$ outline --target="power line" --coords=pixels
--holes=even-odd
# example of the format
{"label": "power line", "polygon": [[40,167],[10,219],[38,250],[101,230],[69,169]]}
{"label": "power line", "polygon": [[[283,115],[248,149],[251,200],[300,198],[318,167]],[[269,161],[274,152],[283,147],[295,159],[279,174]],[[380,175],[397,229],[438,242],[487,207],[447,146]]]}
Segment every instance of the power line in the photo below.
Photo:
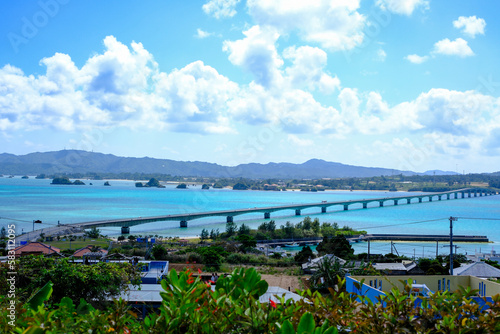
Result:
{"label": "power line", "polygon": [[499,221],[500,219],[500,218],[482,218],[466,217],[456,217],[460,219],[477,220],[488,220]]}
{"label": "power line", "polygon": [[444,220],[449,218],[438,218],[440,219],[436,219],[421,221],[405,223],[394,224],[386,225],[375,226],[363,227],[357,227],[355,228],[361,230],[366,229],[382,228],[386,227],[399,226],[415,224],[419,224],[424,223],[439,221]]}
{"label": "power line", "polygon": [[21,220],[17,219],[4,217],[0,217],[0,219],[4,219],[9,220],[23,222],[32,223],[32,221]]}

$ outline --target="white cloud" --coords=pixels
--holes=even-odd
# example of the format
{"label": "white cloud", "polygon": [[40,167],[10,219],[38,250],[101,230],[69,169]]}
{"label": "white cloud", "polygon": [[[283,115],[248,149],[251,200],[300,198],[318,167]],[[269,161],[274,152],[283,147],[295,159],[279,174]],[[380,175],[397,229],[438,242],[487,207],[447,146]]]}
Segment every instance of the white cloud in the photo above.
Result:
{"label": "white cloud", "polygon": [[198,28],[197,31],[197,32],[195,36],[197,38],[203,39],[204,38],[210,37],[212,34],[213,33],[206,32]]}
{"label": "white cloud", "polygon": [[472,91],[461,92],[444,89],[431,89],[428,93],[423,93],[412,103],[418,115],[418,122],[430,131],[460,135],[482,135],[491,131],[487,125],[492,123],[496,118],[500,117],[500,100],[495,98]]}
{"label": "white cloud", "polygon": [[412,54],[405,57],[405,59],[406,59],[412,63],[415,64],[420,64],[428,60],[429,57],[427,56],[420,56],[416,54]]}
{"label": "white cloud", "polygon": [[416,8],[421,7],[424,9],[428,9],[429,5],[429,0],[377,0],[376,3],[381,9],[389,11],[397,14],[410,16]]}
{"label": "white cloud", "polygon": [[188,132],[208,132],[212,133],[231,132],[226,113],[226,103],[238,91],[238,86],[220,74],[213,68],[205,65],[200,61],[196,61],[179,70],[175,70],[168,74],[164,73],[159,74],[156,80],[154,95],[157,99],[157,109],[154,115],[161,117],[161,121],[168,124],[170,128],[176,131],[183,131],[183,127],[193,125],[193,130]]}
{"label": "white cloud", "polygon": [[238,89],[238,85],[218,74],[216,70],[199,62],[195,62],[169,74],[159,72],[151,54],[145,50],[140,43],[132,43],[130,48],[119,42],[112,35],[104,39],[105,53],[97,54],[86,61],[82,68],[78,69],[68,55],[56,54],[52,57],[43,59],[40,63],[46,67],[46,74],[38,76],[26,76],[21,70],[8,65],[0,69],[0,130],[51,128],[67,131],[98,126],[117,126],[133,128],[162,128],[187,132],[230,132],[225,108],[227,101]]}
{"label": "white cloud", "polygon": [[442,40],[435,43],[433,53],[437,54],[448,55],[455,55],[461,57],[465,57],[472,56],[475,54],[472,50],[468,45],[467,41],[461,38],[458,38],[452,41],[447,38]]}
{"label": "white cloud", "polygon": [[309,139],[303,139],[293,134],[289,134],[287,138],[289,143],[290,143],[295,146],[302,147],[308,147],[313,145],[314,144],[313,140]]}
{"label": "white cloud", "polygon": [[326,107],[317,102],[309,92],[297,89],[277,89],[267,90],[258,84],[251,83],[248,87],[240,90],[238,97],[228,102],[230,112],[235,120],[254,125],[264,125],[281,127],[286,133],[337,133],[344,130],[343,122],[338,111],[332,107]]}
{"label": "white cloud", "polygon": [[477,18],[476,16],[472,16],[468,17],[460,16],[457,20],[453,21],[453,26],[458,29],[461,29],[462,33],[474,39],[477,34],[484,35],[484,31],[486,24],[485,20],[481,18]]}
{"label": "white cloud", "polygon": [[377,61],[384,62],[387,56],[386,52],[382,49],[381,48],[377,50],[376,59]]}
{"label": "white cloud", "polygon": [[[3,135],[17,131],[47,128],[65,131],[77,131],[88,128],[115,127],[201,133],[236,133],[238,124],[274,127],[290,135],[289,140],[308,144],[306,140],[296,134],[317,134],[341,137],[351,134],[409,134],[422,137],[429,134],[449,144],[440,146],[443,152],[457,153],[481,146],[465,146],[461,138],[468,137],[474,143],[487,142],[493,149],[498,141],[495,134],[500,123],[500,99],[473,91],[462,92],[443,89],[432,89],[421,94],[413,100],[390,106],[379,92],[364,92],[348,87],[341,88],[339,79],[326,73],[327,55],[323,50],[313,47],[291,47],[284,50],[282,60],[275,47],[277,33],[255,27],[247,31],[245,39],[225,44],[232,62],[249,70],[256,74],[256,80],[246,85],[238,85],[199,60],[169,72],[160,72],[151,54],[139,42],[127,46],[108,36],[104,42],[105,50],[87,60],[81,68],[77,67],[68,55],[58,54],[42,60],[47,72],[37,76],[24,74],[20,69],[7,65],[0,69],[0,130]],[[338,91],[338,97],[330,96],[333,105],[320,103],[313,94],[316,90],[330,94]]]}
{"label": "white cloud", "polygon": [[235,16],[237,13],[235,9],[236,5],[241,1],[239,0],[211,0],[202,6],[203,11],[208,15],[212,15],[217,19]]}
{"label": "white cloud", "polygon": [[305,87],[311,90],[318,88],[322,92],[326,94],[330,94],[340,87],[340,81],[337,76],[333,77],[323,71],[327,64],[327,53],[318,48],[307,46],[303,46],[298,48],[294,47],[290,47],[284,50],[283,57],[292,61],[293,65],[285,69],[287,82],[291,83],[292,87],[297,88],[301,88]]}
{"label": "white cloud", "polygon": [[259,26],[254,26],[243,33],[246,37],[243,39],[235,41],[224,41],[223,50],[229,53],[229,60],[235,65],[240,66],[254,75],[258,84],[268,87],[276,83],[277,80],[280,80],[280,75],[277,69],[284,63],[276,50],[275,43],[279,36],[276,30],[272,28],[263,28]]}
{"label": "white cloud", "polygon": [[366,18],[356,10],[360,7],[359,0],[353,0],[331,1],[327,0],[307,1],[299,1],[277,0],[272,1],[262,0],[249,0],[247,4],[249,12],[258,24],[262,26],[268,25],[274,27],[283,34],[287,34],[296,31],[301,38],[309,42],[319,43],[323,47],[333,51],[342,50],[349,50],[361,44],[364,36],[362,30],[365,25]]}

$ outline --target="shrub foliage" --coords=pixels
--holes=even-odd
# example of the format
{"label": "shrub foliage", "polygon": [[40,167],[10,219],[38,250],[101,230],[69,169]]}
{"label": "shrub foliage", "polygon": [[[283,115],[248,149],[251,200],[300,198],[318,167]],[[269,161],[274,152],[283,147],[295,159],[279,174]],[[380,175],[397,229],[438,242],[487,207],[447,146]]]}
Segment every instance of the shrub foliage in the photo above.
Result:
{"label": "shrub foliage", "polygon": [[260,300],[268,288],[267,284],[254,269],[236,269],[230,276],[218,278],[213,292],[210,284],[195,278],[190,271],[178,273],[173,269],[162,283],[162,304],[157,312],[150,313],[143,321],[137,319],[122,300],[116,301],[108,308],[103,310],[96,309],[82,300],[77,306],[71,299],[64,297],[54,305],[42,305],[52,293],[56,293],[57,288],[47,285],[37,292],[32,302],[16,305],[14,323],[9,323],[8,301],[5,296],[0,296],[0,332],[35,333],[258,333],[375,333],[498,333],[500,329],[500,297],[496,296],[482,309],[469,298],[478,292],[463,289],[454,293],[438,292],[421,302],[420,307],[415,307],[415,297],[410,294],[410,286],[403,291],[393,290],[377,303],[373,303],[364,297],[347,293],[344,288],[345,281],[339,280],[338,292],[330,287],[325,295],[307,290],[301,293],[303,299],[296,302],[277,296],[265,301]]}

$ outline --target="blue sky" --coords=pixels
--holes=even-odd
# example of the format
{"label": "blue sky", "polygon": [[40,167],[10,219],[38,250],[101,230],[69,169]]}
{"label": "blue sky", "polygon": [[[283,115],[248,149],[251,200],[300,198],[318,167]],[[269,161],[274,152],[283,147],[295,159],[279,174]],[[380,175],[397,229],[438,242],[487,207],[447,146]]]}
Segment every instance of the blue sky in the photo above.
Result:
{"label": "blue sky", "polygon": [[0,9],[0,152],[19,154],[66,149],[80,149],[126,156],[206,161],[227,165],[254,162],[302,162],[314,158],[350,164],[419,171],[438,169],[462,172],[491,172],[500,170],[500,50],[499,1],[399,0],[268,1],[260,0],[160,1],[105,1],[41,0],[37,1],[1,1]]}

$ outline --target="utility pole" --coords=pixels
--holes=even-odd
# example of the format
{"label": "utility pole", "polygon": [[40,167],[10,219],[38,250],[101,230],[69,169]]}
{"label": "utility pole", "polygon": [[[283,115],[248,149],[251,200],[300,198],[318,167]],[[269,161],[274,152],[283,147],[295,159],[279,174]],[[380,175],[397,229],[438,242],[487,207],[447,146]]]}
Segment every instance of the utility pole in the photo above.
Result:
{"label": "utility pole", "polygon": [[449,219],[450,223],[450,275],[453,275],[453,221],[457,221],[459,219],[456,217],[452,217],[451,215]]}
{"label": "utility pole", "polygon": [[370,261],[370,239],[368,239],[368,261]]}
{"label": "utility pole", "polygon": [[436,260],[438,256],[438,253],[439,241],[436,241]]}

